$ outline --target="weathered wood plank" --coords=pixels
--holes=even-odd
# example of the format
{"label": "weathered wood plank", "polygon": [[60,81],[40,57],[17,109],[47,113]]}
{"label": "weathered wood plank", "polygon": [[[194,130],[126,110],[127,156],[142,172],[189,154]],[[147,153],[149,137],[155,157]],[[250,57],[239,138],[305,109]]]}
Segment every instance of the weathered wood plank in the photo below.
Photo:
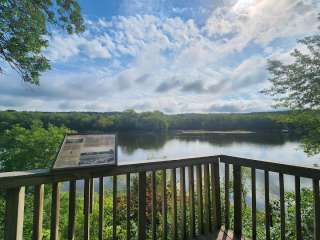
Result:
{"label": "weathered wood plank", "polygon": [[269,240],[270,238],[270,217],[271,212],[269,198],[269,172],[267,171],[266,170],[264,175],[265,177],[265,228],[266,240]]}
{"label": "weathered wood plank", "polygon": [[172,201],[172,219],[173,217],[172,226],[172,239],[175,240],[177,239],[177,200],[176,183],[176,169],[174,168],[175,169],[171,169],[171,183]]}
{"label": "weathered wood plank", "polygon": [[195,230],[195,211],[194,194],[194,168],[193,166],[189,166],[188,169],[189,191],[189,202],[190,216],[189,214],[190,220],[190,237],[191,239],[196,235]]}
{"label": "weathered wood plank", "polygon": [[77,181],[73,180],[69,182],[69,202],[68,221],[68,240],[74,240],[75,238],[75,223],[76,205],[76,182]]}
{"label": "weathered wood plank", "polygon": [[256,160],[224,155],[220,155],[220,161],[225,163],[232,164],[238,164],[244,167],[254,168],[266,171],[273,172],[281,173],[291,175],[309,178],[318,178],[319,176],[320,170],[316,168],[312,168],[292,165],[269,161]]}
{"label": "weathered wood plank", "polygon": [[241,173],[241,166],[239,165],[234,164],[233,167],[233,176],[234,196],[234,234],[236,238],[240,239],[242,235],[242,207],[241,209],[242,201],[242,192]]}
{"label": "weathered wood plank", "polygon": [[198,213],[198,231],[201,235],[202,234],[204,233],[203,216],[203,205],[202,180],[202,167],[201,165],[197,165],[196,168],[197,193]]}
{"label": "weathered wood plank", "polygon": [[59,227],[60,209],[60,188],[59,183],[53,183],[52,186],[52,193],[51,212],[51,222],[50,239],[53,240],[58,240],[59,238]]}
{"label": "weathered wood plank", "polygon": [[115,240],[117,239],[117,234],[116,230],[117,226],[117,175],[114,175],[113,178],[113,222],[112,220],[113,228],[112,239]]}
{"label": "weathered wood plank", "polygon": [[103,240],[104,238],[103,232],[104,230],[104,179],[105,178],[101,177],[99,179],[99,230],[98,237],[99,235],[99,240]]}
{"label": "weathered wood plank", "polygon": [[210,229],[211,223],[210,208],[211,210],[210,201],[210,191],[209,172],[209,164],[204,164],[204,230],[205,234],[208,234]]}
{"label": "weathered wood plank", "polygon": [[166,173],[166,169],[164,169],[161,171],[162,175],[162,184],[161,188],[162,192],[162,223],[163,231],[162,236],[163,240],[166,240],[167,238],[167,194]]}
{"label": "weathered wood plank", "polygon": [[90,202],[91,204],[90,197],[90,186],[91,181],[88,177],[84,182],[84,240],[89,240],[90,236]]}
{"label": "weathered wood plank", "polygon": [[42,238],[42,233],[43,215],[44,195],[44,185],[42,184],[35,186],[34,199],[33,221],[33,226],[32,239],[35,240],[41,240]]}
{"label": "weathered wood plank", "polygon": [[313,189],[314,207],[314,218],[315,216],[314,225],[314,239],[316,240],[320,240],[320,204],[319,187],[319,179],[313,179]]}
{"label": "weathered wood plank", "polygon": [[255,168],[251,168],[251,182],[252,200],[252,240],[256,240],[257,238],[257,230],[256,225],[257,227],[256,209],[256,170]]}
{"label": "weathered wood plank", "polygon": [[181,239],[185,239],[187,238],[186,227],[186,200],[185,181],[185,167],[181,167],[180,170],[180,204],[181,208],[180,213],[182,227],[181,225]]}
{"label": "weathered wood plank", "polygon": [[139,205],[138,210],[138,239],[141,240],[145,240],[146,238],[146,172],[140,172],[139,174],[138,197],[138,201]]}
{"label": "weathered wood plank", "polygon": [[165,169],[178,168],[182,166],[187,166],[206,163],[212,161],[218,161],[218,156],[212,156],[208,157],[202,157],[178,159],[164,161],[160,160],[150,161],[141,163],[111,166],[110,165],[102,166],[89,167],[78,169],[73,169],[75,168],[52,171],[49,169],[43,169],[27,171],[21,171],[6,173],[0,173],[0,189],[14,188],[20,186],[25,186],[42,184],[75,180],[78,180],[86,178],[94,178],[104,176],[109,176],[146,171],[153,171]]}
{"label": "weathered wood plank", "polygon": [[222,228],[221,227],[221,218],[222,220],[221,211],[221,205],[220,186],[220,174],[219,163],[214,161],[211,163],[212,173],[213,173],[212,178],[212,199],[212,204],[215,210],[213,213],[216,216],[212,219],[214,219],[214,230]]}
{"label": "weathered wood plank", "polygon": [[151,182],[152,206],[152,239],[155,240],[157,239],[156,227],[157,225],[156,221],[158,220],[156,219],[157,213],[157,209],[156,192],[156,172],[154,171],[152,171],[151,178]]}
{"label": "weathered wood plank", "polygon": [[230,205],[229,188],[229,164],[225,164],[225,196],[225,227],[228,231],[230,227],[229,224]]}
{"label": "weathered wood plank", "polygon": [[92,177],[90,180],[90,205],[89,203],[90,207],[90,212],[91,214],[93,210],[94,200],[94,180]]}
{"label": "weathered wood plank", "polygon": [[18,188],[8,189],[6,195],[6,204],[5,225],[5,229],[4,236],[5,240],[22,240],[23,238],[23,226],[24,214],[25,192],[25,187],[22,187]]}
{"label": "weathered wood plank", "polygon": [[284,190],[284,177],[282,173],[279,174],[279,179],[280,197],[280,230],[281,236],[280,234],[281,240],[285,240],[286,239],[286,235],[285,216],[285,207]]}
{"label": "weathered wood plank", "polygon": [[130,221],[131,219],[130,215],[131,209],[131,198],[130,177],[130,173],[127,173],[126,176],[126,236],[127,240],[129,240],[131,236],[131,226]]}
{"label": "weathered wood plank", "polygon": [[301,217],[301,201],[300,184],[300,177],[296,176],[295,179],[295,196],[296,214],[296,238],[297,240],[301,240],[302,238],[302,234]]}

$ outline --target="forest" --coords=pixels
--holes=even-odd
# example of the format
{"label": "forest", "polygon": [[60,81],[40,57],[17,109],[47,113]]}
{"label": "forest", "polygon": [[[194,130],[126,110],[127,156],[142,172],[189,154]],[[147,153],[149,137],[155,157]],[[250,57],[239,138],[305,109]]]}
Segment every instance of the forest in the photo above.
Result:
{"label": "forest", "polygon": [[50,124],[58,127],[62,126],[80,132],[127,131],[155,131],[178,130],[214,130],[218,131],[231,130],[264,131],[272,130],[277,131],[293,129],[295,124],[282,123],[281,119],[289,114],[289,112],[277,112],[229,114],[216,113],[200,114],[193,113],[183,114],[168,115],[158,111],[137,113],[133,110],[129,110],[122,112],[108,112],[104,113],[96,112],[21,112],[10,110],[0,112],[0,132],[10,128],[16,124],[26,128],[30,127],[34,121],[41,121],[46,128]]}

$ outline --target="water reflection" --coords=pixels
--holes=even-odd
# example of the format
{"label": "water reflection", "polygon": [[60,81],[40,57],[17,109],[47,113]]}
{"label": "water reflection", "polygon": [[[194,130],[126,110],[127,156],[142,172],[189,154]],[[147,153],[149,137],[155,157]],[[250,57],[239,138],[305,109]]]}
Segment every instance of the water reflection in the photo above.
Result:
{"label": "water reflection", "polygon": [[[148,161],[154,159],[165,159],[198,156],[221,154],[231,155],[267,161],[281,162],[282,163],[312,167],[320,162],[318,156],[309,157],[303,150],[298,140],[286,134],[275,133],[231,134],[198,134],[188,135],[172,133],[160,134],[149,133],[145,134],[130,133],[130,134],[118,134],[119,154],[119,163],[131,163],[137,161]],[[264,209],[264,172],[258,169],[256,173],[257,201],[257,208]],[[270,200],[279,199],[279,174],[271,172],[269,174]],[[251,205],[251,180],[250,171],[245,171],[245,185],[248,190],[246,202]],[[294,179],[292,176],[284,175],[285,187],[285,191],[294,191]],[[302,178],[301,181],[301,188],[306,187],[311,187],[311,180]],[[221,181],[224,182],[224,169],[221,165]],[[180,175],[177,171],[177,181]]]}
{"label": "water reflection", "polygon": [[297,139],[291,137],[287,134],[275,133],[231,134],[178,134],[169,132],[160,134],[152,133],[123,133],[118,135],[118,142],[119,146],[118,150],[120,163],[128,163],[136,161],[141,161],[155,159],[165,159],[208,155],[221,154],[232,155],[242,157],[246,157],[259,160],[280,162],[290,164],[307,166],[312,167],[319,163],[319,156],[308,157],[304,152]]}
{"label": "water reflection", "polygon": [[[266,134],[210,134],[184,135],[173,133],[164,133],[160,134],[150,133],[123,133],[118,135],[118,148],[119,164],[132,163],[136,161],[149,161],[155,159],[167,159],[183,157],[223,154],[245,157],[267,161],[275,161],[290,164],[307,166],[311,167],[319,162],[319,156],[309,157],[303,151],[297,139],[295,139],[285,134]],[[258,209],[264,209],[264,194],[265,190],[264,181],[264,172],[261,170],[256,170],[257,205]],[[279,175],[273,172],[269,172],[270,201],[279,199]],[[243,178],[247,194],[246,199],[247,204],[251,205],[251,174],[250,169],[243,168]],[[284,175],[285,191],[294,191],[294,176]],[[124,176],[119,176],[118,188],[120,192],[125,190],[125,181]],[[301,188],[307,187],[311,187],[311,179],[301,178]],[[104,179],[104,183],[107,189],[111,190],[112,182],[110,177]],[[224,166],[222,163],[220,167],[221,184],[224,184]],[[83,181],[79,181],[78,188],[83,190]],[[98,186],[98,179],[95,179],[95,189],[97,192]],[[232,166],[230,169],[230,181],[232,181]],[[177,171],[177,184],[179,184],[179,171]],[[186,179],[188,179],[188,171],[186,171]],[[64,185],[66,191],[69,185]],[[232,193],[229,198],[232,202]],[[188,185],[186,189],[188,192]]]}

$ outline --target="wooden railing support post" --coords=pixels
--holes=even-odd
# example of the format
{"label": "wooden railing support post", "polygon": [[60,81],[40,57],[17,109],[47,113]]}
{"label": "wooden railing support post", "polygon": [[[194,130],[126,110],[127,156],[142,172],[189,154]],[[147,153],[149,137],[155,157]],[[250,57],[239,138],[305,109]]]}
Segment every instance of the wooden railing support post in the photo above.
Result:
{"label": "wooden railing support post", "polygon": [[25,189],[24,187],[17,187],[19,188],[7,189],[6,204],[5,229],[5,240],[22,240],[23,238],[23,229],[24,211]]}
{"label": "wooden railing support post", "polygon": [[89,240],[90,236],[90,184],[91,182],[89,178],[86,178],[84,184],[84,240]]}
{"label": "wooden railing support post", "polygon": [[241,239],[242,231],[242,222],[241,209],[242,205],[241,190],[241,166],[239,165],[234,164],[233,167],[234,195],[234,232],[236,239]]}
{"label": "wooden railing support post", "polygon": [[212,189],[212,198],[213,214],[212,212],[213,218],[213,230],[220,229],[221,225],[221,206],[220,187],[220,180],[219,167],[219,163],[217,162],[212,162],[211,166],[211,170],[212,176],[211,175]]}
{"label": "wooden railing support post", "polygon": [[203,195],[202,190],[203,192],[202,183],[202,166],[201,164],[196,166],[196,178],[197,184],[196,182],[197,188],[197,195],[198,213],[198,231],[201,235],[202,234],[204,233],[203,216]]}
{"label": "wooden railing support post", "polygon": [[69,204],[68,223],[68,240],[74,240],[75,234],[75,224],[76,206],[76,180],[72,180],[69,184]]}
{"label": "wooden railing support post", "polygon": [[163,230],[162,235],[162,239],[165,240],[167,239],[167,195],[166,178],[166,171],[164,168],[162,171],[162,184],[161,188],[162,200],[162,224]]}
{"label": "wooden railing support post", "polygon": [[141,240],[145,240],[146,238],[146,172],[140,172],[139,175],[138,197],[138,205],[139,203],[138,212],[138,239]]}
{"label": "wooden railing support post", "polygon": [[319,179],[313,179],[313,186],[314,204],[314,214],[315,218],[314,223],[314,239],[316,240],[320,240],[320,204],[319,187]]}
{"label": "wooden railing support post", "polygon": [[59,226],[60,208],[60,189],[59,184],[60,183],[56,182],[52,184],[52,193],[51,212],[51,225],[50,236],[50,240],[58,240],[59,238]]}
{"label": "wooden railing support post", "polygon": [[44,185],[42,184],[35,186],[34,199],[33,226],[32,239],[35,240],[41,240],[42,238],[42,232],[43,214],[44,194]]}

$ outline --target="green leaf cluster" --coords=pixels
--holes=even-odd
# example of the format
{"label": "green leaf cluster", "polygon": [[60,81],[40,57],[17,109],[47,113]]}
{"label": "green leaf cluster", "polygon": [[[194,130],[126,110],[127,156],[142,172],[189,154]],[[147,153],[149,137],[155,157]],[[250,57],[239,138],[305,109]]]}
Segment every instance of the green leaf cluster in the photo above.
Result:
{"label": "green leaf cluster", "polygon": [[[49,60],[43,55],[43,49],[48,46],[48,42],[47,38],[54,29],[60,28],[66,31],[70,34],[84,32],[84,21],[81,15],[79,4],[74,0],[0,0],[0,59],[8,64],[19,73],[24,81],[34,84],[39,84],[39,78],[41,73],[46,70],[50,69]],[[0,66],[0,71],[3,70]]]}
{"label": "green leaf cluster", "polygon": [[27,170],[41,168],[47,168],[51,166],[52,162],[55,157],[60,144],[65,134],[70,131],[64,127],[57,127],[49,124],[47,128],[43,127],[42,123],[38,121],[34,121],[29,128],[26,128],[16,125],[10,129],[5,131],[5,135],[2,139],[2,143],[0,146],[0,157],[1,169],[2,171]]}

